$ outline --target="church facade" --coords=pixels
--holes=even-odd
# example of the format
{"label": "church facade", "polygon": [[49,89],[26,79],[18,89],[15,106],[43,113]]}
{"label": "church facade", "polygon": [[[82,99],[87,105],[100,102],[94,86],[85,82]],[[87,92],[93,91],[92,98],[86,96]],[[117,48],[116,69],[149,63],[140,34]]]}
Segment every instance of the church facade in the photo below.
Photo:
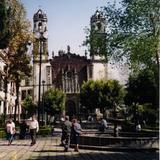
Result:
{"label": "church facade", "polygon": [[[71,116],[80,113],[80,106],[81,108],[80,99],[80,89],[83,83],[89,80],[106,80],[108,75],[107,69],[108,69],[106,61],[99,57],[100,53],[104,50],[101,50],[103,43],[98,43],[101,44],[96,46],[93,44],[91,44],[90,49],[90,53],[89,58],[85,53],[85,56],[81,56],[76,53],[71,53],[70,46],[67,46],[67,51],[59,51],[57,55],[52,54],[52,59],[48,59],[48,42],[47,31],[48,33],[47,24],[47,17],[45,13],[40,9],[34,15],[33,19],[34,25],[33,32],[35,36],[35,41],[33,44],[33,77],[31,77],[30,86],[27,86],[24,82],[21,88],[21,93],[25,92],[27,96],[28,92],[27,89],[31,90],[32,96],[35,103],[38,103],[39,94],[41,99],[43,92],[45,92],[48,88],[52,87],[61,89],[66,95],[66,106],[65,110],[66,114]],[[105,36],[105,19],[100,11],[96,11],[94,15],[91,18],[91,30],[95,31],[92,37],[96,39],[98,37],[98,41],[104,40]],[[21,99],[23,100],[25,96]]]}

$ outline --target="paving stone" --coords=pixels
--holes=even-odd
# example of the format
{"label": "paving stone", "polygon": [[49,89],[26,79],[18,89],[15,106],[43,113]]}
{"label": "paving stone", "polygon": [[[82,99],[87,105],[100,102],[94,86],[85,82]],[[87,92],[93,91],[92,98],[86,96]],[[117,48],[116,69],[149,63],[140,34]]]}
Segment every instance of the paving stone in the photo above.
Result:
{"label": "paving stone", "polygon": [[41,138],[37,139],[37,141],[36,145],[32,146],[30,146],[30,141],[29,139],[25,140],[14,140],[12,145],[8,146],[6,141],[1,139],[0,142],[0,160],[158,160],[159,158],[159,151],[153,152],[146,151],[140,152],[135,151],[129,152],[123,151],[102,151],[92,150],[82,149],[81,148],[79,152],[73,152],[75,151],[71,148],[70,147],[69,152],[63,152],[64,148],[58,144],[60,144],[60,138],[56,137],[44,137],[46,138]]}

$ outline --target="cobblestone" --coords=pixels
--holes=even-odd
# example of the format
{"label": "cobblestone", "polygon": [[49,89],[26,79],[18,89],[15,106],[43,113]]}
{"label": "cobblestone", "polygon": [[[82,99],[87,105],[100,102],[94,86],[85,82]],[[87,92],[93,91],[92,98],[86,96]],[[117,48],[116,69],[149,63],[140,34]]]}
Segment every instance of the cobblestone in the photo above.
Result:
{"label": "cobblestone", "polygon": [[62,146],[59,146],[60,141],[59,138],[55,137],[47,137],[45,138],[39,138],[37,141],[36,145],[35,145],[31,147],[30,145],[30,141],[29,139],[25,140],[14,140],[12,144],[13,145],[8,146],[6,141],[4,140],[0,140],[0,160],[158,160],[159,158],[159,153],[158,151],[154,152],[145,151],[141,152],[135,151],[130,152],[122,151],[124,152],[112,151],[101,151],[81,149],[80,150],[79,152],[74,152],[72,148],[68,152],[64,152]]}

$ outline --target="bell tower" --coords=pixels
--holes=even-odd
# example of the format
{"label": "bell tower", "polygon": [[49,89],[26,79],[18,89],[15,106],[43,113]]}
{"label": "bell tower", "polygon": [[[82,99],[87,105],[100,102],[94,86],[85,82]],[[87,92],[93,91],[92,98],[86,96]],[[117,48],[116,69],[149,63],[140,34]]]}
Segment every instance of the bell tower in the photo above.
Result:
{"label": "bell tower", "polygon": [[106,20],[102,12],[98,10],[97,10],[93,16],[91,17],[90,22],[91,29],[90,32],[90,56],[99,56],[104,55],[104,52],[106,52],[106,30],[105,32],[106,24],[105,26]]}
{"label": "bell tower", "polygon": [[34,36],[33,49],[33,53],[32,51],[33,57],[33,82],[34,90],[33,88],[34,96],[34,102],[38,102],[38,105],[40,105],[40,101],[42,100],[42,93],[48,89],[46,88],[51,86],[51,66],[48,57],[49,57],[48,50],[48,33],[47,24],[48,20],[46,14],[40,9],[34,14],[33,19],[33,32]]}
{"label": "bell tower", "polygon": [[90,28],[91,26],[90,33],[90,54],[92,62],[92,79],[95,80],[106,80],[108,77],[108,65],[106,62],[107,57],[106,40],[106,20],[102,12],[98,10],[96,10],[95,14],[91,17],[90,22]]}
{"label": "bell tower", "polygon": [[48,60],[48,33],[47,24],[48,20],[46,14],[40,9],[34,14],[33,19],[34,26],[33,28],[33,32],[35,39],[33,46],[33,54],[34,60],[39,60],[39,57],[41,53],[42,55],[42,60]]}

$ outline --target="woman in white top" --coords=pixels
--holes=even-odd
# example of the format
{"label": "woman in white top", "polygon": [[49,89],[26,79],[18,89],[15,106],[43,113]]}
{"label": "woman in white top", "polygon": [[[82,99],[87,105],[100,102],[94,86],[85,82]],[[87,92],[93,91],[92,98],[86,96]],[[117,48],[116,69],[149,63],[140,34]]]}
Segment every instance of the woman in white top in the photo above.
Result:
{"label": "woman in white top", "polygon": [[8,146],[9,145],[12,143],[15,132],[15,123],[11,120],[13,119],[9,119],[9,120],[6,125],[6,133],[8,142]]}

